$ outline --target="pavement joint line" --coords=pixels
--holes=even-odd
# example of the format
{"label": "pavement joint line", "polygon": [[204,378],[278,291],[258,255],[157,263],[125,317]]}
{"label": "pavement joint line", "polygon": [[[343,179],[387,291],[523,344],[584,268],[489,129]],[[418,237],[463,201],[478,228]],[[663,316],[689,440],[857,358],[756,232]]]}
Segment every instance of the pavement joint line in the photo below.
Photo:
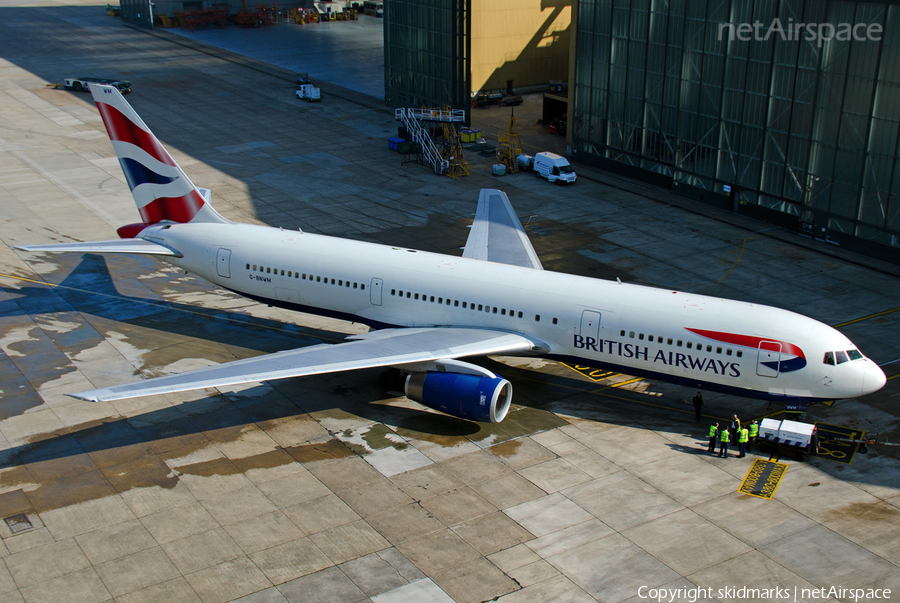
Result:
{"label": "pavement joint line", "polygon": [[[84,289],[11,275],[0,272],[0,276],[14,280],[44,285],[59,289],[105,297],[118,300],[153,306],[161,309],[172,310],[183,313],[196,315],[215,320],[219,320],[268,330],[296,335],[297,333],[288,329],[254,323],[248,320],[241,320],[200,311],[174,307],[168,302],[160,302],[149,300],[144,300],[118,295],[91,291]],[[324,341],[343,342],[343,339],[309,335],[310,337]],[[222,310],[210,310],[219,312]]]}
{"label": "pavement joint line", "polygon": [[900,311],[900,307],[888,310],[887,310],[841,323],[832,326],[833,328],[837,328],[845,326],[866,320],[886,315]]}

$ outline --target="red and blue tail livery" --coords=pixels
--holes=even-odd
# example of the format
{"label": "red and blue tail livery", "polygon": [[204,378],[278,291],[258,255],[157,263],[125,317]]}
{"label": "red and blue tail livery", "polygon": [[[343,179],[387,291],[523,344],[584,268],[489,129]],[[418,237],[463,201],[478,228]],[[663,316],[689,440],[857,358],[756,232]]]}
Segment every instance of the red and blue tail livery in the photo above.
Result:
{"label": "red and blue tail livery", "polygon": [[142,219],[142,223],[123,229],[119,236],[133,236],[141,230],[141,226],[167,222],[187,223],[195,221],[202,222],[228,222],[208,204],[208,192],[195,186],[124,98],[110,86],[91,86],[91,91]]}

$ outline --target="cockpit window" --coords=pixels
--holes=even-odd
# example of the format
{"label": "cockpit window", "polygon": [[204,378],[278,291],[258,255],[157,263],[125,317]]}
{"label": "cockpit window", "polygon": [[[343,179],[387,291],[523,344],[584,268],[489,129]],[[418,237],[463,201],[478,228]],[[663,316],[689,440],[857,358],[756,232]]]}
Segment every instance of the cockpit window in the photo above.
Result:
{"label": "cockpit window", "polygon": [[858,359],[863,359],[864,357],[859,351],[855,349],[852,349],[847,351],[847,355],[848,354],[851,361],[860,360]]}
{"label": "cockpit window", "polygon": [[842,351],[836,351],[835,353],[836,363],[839,364],[846,362],[849,360],[846,352]]}
{"label": "cockpit window", "polygon": [[834,357],[834,353],[832,352],[826,352],[824,356],[824,361],[823,359],[824,364],[829,365],[833,365],[835,364]]}

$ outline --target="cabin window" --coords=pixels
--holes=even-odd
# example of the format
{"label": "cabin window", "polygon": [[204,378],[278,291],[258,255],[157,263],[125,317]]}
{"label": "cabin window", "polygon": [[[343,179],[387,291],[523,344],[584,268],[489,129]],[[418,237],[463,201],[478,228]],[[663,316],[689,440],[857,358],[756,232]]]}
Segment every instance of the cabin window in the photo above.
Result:
{"label": "cabin window", "polygon": [[682,347],[682,340],[677,340],[676,342],[676,346],[678,347]]}
{"label": "cabin window", "polygon": [[742,350],[738,350],[736,353],[736,356],[740,358],[741,356],[742,358]]}
{"label": "cabin window", "polygon": [[709,352],[713,351],[712,350],[712,346],[711,345],[707,345],[706,347],[706,351]]}
{"label": "cabin window", "polygon": [[434,296],[430,296],[429,300],[432,304],[435,300],[435,297]]}
{"label": "cabin window", "polygon": [[720,354],[722,353],[722,349],[721,347],[717,347],[716,350],[716,354]]}
{"label": "cabin window", "polygon": [[[441,297],[438,298],[438,303],[441,304],[443,303],[443,298]],[[432,300],[433,302],[433,299]]]}
{"label": "cabin window", "polygon": [[463,301],[462,304],[462,306],[464,309],[467,308],[467,302]]}
{"label": "cabin window", "polygon": [[335,283],[335,279],[333,278],[331,278],[331,284],[334,285]]}
{"label": "cabin window", "polygon": [[412,295],[411,292],[407,291],[406,294],[406,298],[410,299]]}
{"label": "cabin window", "polygon": [[246,269],[248,270],[250,269],[250,265],[249,262],[246,266]]}
{"label": "cabin window", "polygon": [[671,345],[673,344],[673,340],[672,338],[668,338],[667,341],[667,345]]}
{"label": "cabin window", "polygon": [[356,289],[358,288],[358,283],[356,282],[353,283],[353,288]]}
{"label": "cabin window", "polygon": [[448,298],[446,301],[446,305],[449,306],[451,305],[451,300]]}
{"label": "cabin window", "polygon": [[394,289],[391,290],[391,295],[394,296],[396,295],[396,290]]}
{"label": "cabin window", "polygon": [[726,349],[726,354],[727,356],[731,356],[732,354],[732,350],[730,349]]}
{"label": "cabin window", "polygon": [[341,280],[338,281],[338,286],[343,286],[343,281]]}
{"label": "cabin window", "polygon": [[688,349],[692,349],[692,342],[688,342],[687,341],[686,346]]}
{"label": "cabin window", "polygon": [[[459,300],[454,300],[454,307],[459,307]],[[465,304],[462,306],[465,307]]]}
{"label": "cabin window", "polygon": [[556,325],[557,323],[558,325],[558,320],[555,316],[552,320],[552,324]]}
{"label": "cabin window", "polygon": [[253,265],[253,268],[252,268],[255,272],[257,269],[257,265]]}
{"label": "cabin window", "polygon": [[419,299],[419,294],[417,293],[415,294],[414,295],[414,299],[417,300]]}
{"label": "cabin window", "polygon": [[269,267],[267,267],[266,270],[267,273],[271,273],[271,268]]}
{"label": "cabin window", "polygon": [[621,330],[620,332],[620,336],[624,337],[625,335],[625,330]]}
{"label": "cabin window", "polygon": [[638,339],[641,340],[645,339],[644,338],[644,334],[643,333],[639,333]]}
{"label": "cabin window", "polygon": [[360,287],[361,290],[365,290],[366,287],[365,284],[361,284]]}
{"label": "cabin window", "polygon": [[540,321],[540,315],[535,315],[535,321]]}
{"label": "cabin window", "polygon": [[522,317],[523,319],[523,312],[519,311],[517,314],[517,317],[521,319]]}
{"label": "cabin window", "polygon": [[635,332],[631,331],[630,330],[629,335],[630,338],[634,338],[635,336]]}
{"label": "cabin window", "polygon": [[283,269],[282,268],[280,272],[281,276],[285,276],[285,270]]}
{"label": "cabin window", "polygon": [[657,342],[661,344],[662,342],[663,344],[663,338],[660,336],[657,337]]}
{"label": "cabin window", "polygon": [[648,340],[649,342],[653,342],[654,338],[655,337],[651,334],[652,335],[648,335]]}
{"label": "cabin window", "polygon": [[482,311],[483,307],[483,305],[482,304],[478,304],[478,311]]}
{"label": "cabin window", "polygon": [[292,271],[288,271],[287,275],[288,277],[292,277],[293,275]]}
{"label": "cabin window", "polygon": [[501,309],[501,315],[504,316],[506,315],[506,309]]}
{"label": "cabin window", "polygon": [[319,276],[316,276],[316,282],[321,282],[321,278],[323,277]]}

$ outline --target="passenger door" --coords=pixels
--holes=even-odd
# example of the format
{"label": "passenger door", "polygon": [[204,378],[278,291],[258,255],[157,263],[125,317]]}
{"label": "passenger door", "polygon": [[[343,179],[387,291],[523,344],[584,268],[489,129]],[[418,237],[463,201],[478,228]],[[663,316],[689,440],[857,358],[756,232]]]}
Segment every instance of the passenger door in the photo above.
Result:
{"label": "passenger door", "polygon": [[780,342],[766,341],[760,341],[758,349],[757,375],[766,377],[777,378],[779,371],[779,367],[782,345]]}
{"label": "passenger door", "polygon": [[230,278],[230,265],[231,253],[230,249],[223,248],[219,248],[217,254],[216,267],[218,276],[225,278]]}

